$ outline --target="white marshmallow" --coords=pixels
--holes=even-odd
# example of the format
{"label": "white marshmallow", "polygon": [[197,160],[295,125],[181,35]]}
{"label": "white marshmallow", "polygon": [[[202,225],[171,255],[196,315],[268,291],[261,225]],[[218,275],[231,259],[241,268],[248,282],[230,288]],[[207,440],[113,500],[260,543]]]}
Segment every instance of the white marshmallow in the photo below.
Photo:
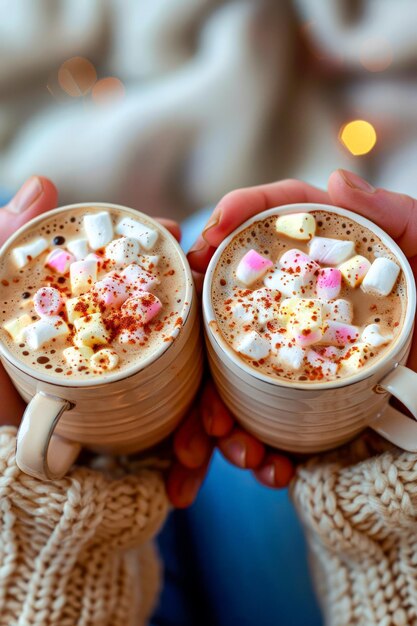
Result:
{"label": "white marshmallow", "polygon": [[137,262],[140,266],[144,268],[146,271],[151,272],[155,271],[159,264],[160,259],[160,255],[139,255]]}
{"label": "white marshmallow", "polygon": [[282,234],[290,238],[299,240],[308,241],[313,237],[316,227],[314,216],[308,213],[298,213],[294,214],[284,215],[278,217],[276,223],[276,231],[280,234]]}
{"label": "white marshmallow", "polygon": [[273,267],[273,262],[264,257],[254,250],[251,249],[242,257],[236,269],[236,276],[239,281],[248,287],[263,277],[267,271]]}
{"label": "white marshmallow", "polygon": [[153,274],[145,270],[140,266],[134,263],[127,266],[121,273],[123,280],[131,287],[133,291],[151,291],[160,284],[160,280]]}
{"label": "white marshmallow", "polygon": [[90,360],[90,364],[93,369],[97,371],[102,372],[112,370],[116,368],[118,364],[119,360],[118,354],[113,349],[107,348],[103,348],[91,356]]}
{"label": "white marshmallow", "polygon": [[94,354],[93,350],[87,346],[80,347],[70,347],[63,350],[63,354],[64,358],[68,365],[74,368],[82,367],[82,366],[86,367],[89,365],[89,361],[90,357]]}
{"label": "white marshmallow", "polygon": [[339,346],[344,346],[355,343],[359,336],[359,330],[356,326],[326,319],[323,337],[321,343]]}
{"label": "white marshmallow", "polygon": [[294,345],[288,344],[290,345],[284,345],[278,349],[277,356],[280,363],[288,368],[295,371],[299,370],[302,366],[304,361],[305,351],[300,346]]}
{"label": "white marshmallow", "polygon": [[85,215],[83,220],[85,233],[87,237],[89,245],[94,251],[105,246],[113,239],[113,227],[110,214],[106,211],[101,212],[95,213]]}
{"label": "white marshmallow", "polygon": [[18,269],[21,269],[29,263],[33,259],[37,257],[48,248],[48,243],[45,238],[39,237],[29,242],[24,245],[17,247],[12,250],[12,257],[14,262]]}
{"label": "white marshmallow", "polygon": [[279,260],[279,264],[281,269],[293,275],[300,276],[303,280],[303,284],[305,285],[314,278],[315,274],[320,270],[320,266],[305,253],[297,249],[291,249],[284,253]]}
{"label": "white marshmallow", "polygon": [[352,303],[344,299],[338,299],[331,302],[323,302],[323,308],[324,318],[332,320],[349,324],[353,321],[353,308]]}
{"label": "white marshmallow", "polygon": [[82,344],[91,347],[98,344],[106,344],[109,340],[109,336],[104,324],[100,313],[95,313],[84,317],[73,320],[77,332],[76,337],[78,345]]}
{"label": "white marshmallow", "polygon": [[270,348],[272,353],[276,355],[279,349],[290,344],[290,343],[294,344],[294,342],[289,342],[288,337],[286,333],[286,328],[281,328],[282,333],[278,331],[270,334]]}
{"label": "white marshmallow", "polygon": [[25,329],[32,324],[32,320],[30,316],[25,313],[17,318],[9,320],[9,321],[3,324],[3,327],[8,333],[12,338],[14,342],[18,343],[22,341],[24,338]]}
{"label": "white marshmallow", "polygon": [[99,307],[92,299],[88,294],[86,294],[81,296],[68,299],[65,303],[67,314],[68,321],[74,324],[74,320],[79,318],[84,317],[90,314],[99,312]]}
{"label": "white marshmallow", "polygon": [[144,341],[146,336],[143,327],[139,326],[136,328],[131,330],[125,329],[120,333],[118,339],[119,343],[124,344],[142,344]]}
{"label": "white marshmallow", "polygon": [[112,241],[106,246],[105,253],[106,258],[114,262],[117,266],[122,267],[138,260],[139,249],[140,250],[138,241],[135,239],[127,237],[122,237]]}
{"label": "white marshmallow", "polygon": [[66,247],[74,256],[76,260],[81,260],[85,259],[88,254],[88,243],[87,239],[81,238],[80,239],[76,239],[69,242]]}
{"label": "white marshmallow", "polygon": [[365,292],[381,296],[386,296],[390,294],[398,277],[401,268],[393,261],[387,258],[379,257],[374,260],[362,283],[362,288]]}
{"label": "white marshmallow", "polygon": [[158,231],[135,220],[129,217],[125,217],[116,225],[116,233],[127,237],[131,237],[139,241],[140,245],[146,250],[150,250],[155,244],[159,235]]}
{"label": "white marshmallow", "polygon": [[70,278],[72,294],[76,295],[76,296],[88,291],[92,288],[97,279],[97,259],[85,259],[84,260],[75,262],[70,265]]}
{"label": "white marshmallow", "polygon": [[369,357],[370,347],[363,343],[358,343],[348,349],[340,361],[339,368],[340,374],[345,375],[355,374],[361,368],[365,365]]}
{"label": "white marshmallow", "polygon": [[288,332],[294,339],[298,345],[305,347],[317,343],[321,340],[323,334],[322,329],[323,322],[322,317],[322,305],[318,300],[312,299],[299,299],[289,317],[287,328]]}
{"label": "white marshmallow", "polygon": [[255,309],[256,317],[256,321],[262,326],[279,318],[279,307],[280,293],[277,291],[264,288],[260,288],[260,289],[253,291],[251,295]]}
{"label": "white marshmallow", "polygon": [[371,266],[370,260],[360,255],[356,255],[339,266],[339,269],[345,281],[350,287],[354,288],[360,285],[364,279]]}
{"label": "white marshmallow", "polygon": [[64,304],[64,300],[60,291],[52,287],[42,287],[34,294],[33,301],[34,308],[39,317],[57,315],[61,310]]}
{"label": "white marshmallow", "polygon": [[92,252],[88,254],[87,255],[84,260],[89,261],[89,260],[96,261],[97,263],[97,271],[99,272],[103,267],[104,261],[105,261],[104,257],[101,256],[96,253]]}
{"label": "white marshmallow", "polygon": [[368,345],[375,347],[379,347],[387,344],[393,339],[393,335],[391,333],[383,334],[381,331],[380,325],[376,324],[370,324],[365,327],[362,333],[361,337],[361,341]]}
{"label": "white marshmallow", "polygon": [[316,352],[315,350],[309,350],[307,353],[306,358],[308,362],[313,368],[318,369],[326,377],[335,376],[338,368],[338,364],[333,362],[329,359]]}
{"label": "white marshmallow", "polygon": [[309,254],[311,258],[325,265],[338,265],[354,255],[355,251],[355,245],[353,241],[347,240],[343,240],[321,237],[315,237],[310,241]]}
{"label": "white marshmallow", "polygon": [[270,343],[255,331],[251,331],[240,336],[240,337],[235,343],[235,349],[236,351],[254,361],[258,361],[268,356],[270,351]]}
{"label": "white marshmallow", "polygon": [[40,348],[45,344],[54,339],[65,336],[69,334],[69,328],[63,319],[59,316],[49,316],[41,319],[27,327],[24,332],[24,336],[27,344],[30,348],[36,350]]}
{"label": "white marshmallow", "polygon": [[302,296],[305,291],[303,280],[300,276],[290,274],[278,269],[267,275],[264,280],[264,285],[268,288],[280,291],[283,294],[288,297],[296,295]]}

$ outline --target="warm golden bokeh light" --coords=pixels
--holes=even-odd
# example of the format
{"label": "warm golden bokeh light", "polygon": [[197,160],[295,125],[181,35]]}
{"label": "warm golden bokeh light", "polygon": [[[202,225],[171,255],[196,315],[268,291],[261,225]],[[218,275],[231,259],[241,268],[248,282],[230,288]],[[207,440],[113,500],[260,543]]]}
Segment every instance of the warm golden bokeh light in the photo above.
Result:
{"label": "warm golden bokeh light", "polygon": [[360,61],[364,68],[371,72],[380,72],[386,70],[392,63],[393,59],[393,55],[390,43],[386,40],[382,38],[373,38],[363,42],[365,43],[361,46],[360,55]]}
{"label": "warm golden bokeh light", "polygon": [[355,156],[369,153],[375,145],[377,140],[376,132],[372,124],[364,120],[353,120],[342,127],[339,134],[339,139],[350,152]]}
{"label": "warm golden bokeh light", "polygon": [[92,90],[92,100],[98,104],[120,99],[125,95],[125,88],[122,82],[117,77],[107,77],[96,82]]}
{"label": "warm golden bokeh light", "polygon": [[71,97],[81,97],[86,95],[92,88],[97,79],[97,74],[93,64],[88,59],[81,57],[73,57],[64,62],[60,67],[58,73],[58,81],[61,88]]}

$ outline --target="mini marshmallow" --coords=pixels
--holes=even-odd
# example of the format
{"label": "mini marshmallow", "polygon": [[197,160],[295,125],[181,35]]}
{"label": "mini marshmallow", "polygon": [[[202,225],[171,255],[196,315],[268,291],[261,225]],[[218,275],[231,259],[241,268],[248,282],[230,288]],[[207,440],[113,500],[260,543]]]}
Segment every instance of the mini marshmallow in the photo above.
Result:
{"label": "mini marshmallow", "polygon": [[75,261],[75,257],[69,252],[61,248],[54,248],[48,255],[45,261],[45,266],[46,266],[52,269],[57,273],[62,274],[66,274],[69,270],[70,265]]}
{"label": "mini marshmallow", "polygon": [[113,239],[113,227],[110,214],[106,211],[85,215],[83,220],[85,233],[87,237],[89,245],[94,251],[105,246]]}
{"label": "mini marshmallow", "polygon": [[245,285],[248,286],[262,278],[269,269],[273,267],[273,263],[268,259],[264,257],[251,248],[241,259],[236,269],[236,278]]}
{"label": "mini marshmallow", "polygon": [[231,305],[232,311],[234,317],[238,322],[252,324],[255,320],[256,312],[254,304],[245,300],[241,302],[236,302]]}
{"label": "mini marshmallow", "polygon": [[391,333],[383,334],[381,331],[380,325],[376,324],[370,324],[365,327],[362,333],[361,337],[361,341],[366,344],[375,347],[379,347],[387,344],[393,339],[393,335]]}
{"label": "mini marshmallow", "polygon": [[28,326],[32,324],[32,320],[30,316],[25,313],[17,318],[9,320],[9,321],[3,324],[3,327],[8,333],[12,338],[14,342],[19,343],[24,339],[25,330]]}
{"label": "mini marshmallow", "polygon": [[74,324],[74,320],[100,311],[98,304],[95,303],[89,294],[86,294],[81,296],[67,299],[65,303],[68,321]]}
{"label": "mini marshmallow", "polygon": [[77,332],[76,336],[77,340],[77,345],[83,344],[91,347],[98,344],[106,344],[109,340],[109,336],[104,324],[100,313],[95,313],[84,317],[73,320]]}
{"label": "mini marshmallow", "polygon": [[112,241],[106,246],[105,253],[106,258],[114,262],[117,266],[122,267],[128,265],[137,260],[140,248],[137,240],[129,237],[122,237]]}
{"label": "mini marshmallow", "polygon": [[160,280],[153,274],[145,270],[137,264],[134,263],[127,266],[120,274],[123,279],[129,286],[133,292],[142,291],[151,291],[160,284]]}
{"label": "mini marshmallow", "polygon": [[277,356],[280,363],[288,368],[295,371],[299,370],[302,366],[304,361],[305,351],[300,346],[294,345],[284,345],[278,349]]}
{"label": "mini marshmallow", "polygon": [[270,351],[270,343],[255,331],[243,334],[235,343],[235,349],[236,351],[254,361],[258,361],[267,357]]}
{"label": "mini marshmallow", "polygon": [[69,242],[66,247],[74,256],[76,260],[81,260],[85,259],[88,254],[88,243],[87,239],[79,238],[80,239],[73,240]]}
{"label": "mini marshmallow", "polygon": [[154,271],[158,266],[160,260],[160,256],[156,255],[139,255],[139,257],[137,263],[147,271],[150,272]]}
{"label": "mini marshmallow", "polygon": [[112,274],[109,274],[100,281],[96,282],[92,290],[99,302],[107,308],[116,308],[121,306],[129,296],[129,288],[124,279],[120,276]]}
{"label": "mini marshmallow", "polygon": [[45,238],[39,237],[29,242],[24,245],[17,247],[13,249],[11,254],[14,262],[18,269],[22,269],[24,267],[33,259],[39,256],[43,252],[47,249],[48,243]]}
{"label": "mini marshmallow", "polygon": [[291,274],[299,276],[302,278],[305,285],[309,282],[320,269],[319,265],[307,255],[298,249],[291,249],[284,253],[279,260],[279,262],[281,269]]}
{"label": "mini marshmallow", "polygon": [[325,346],[320,349],[320,354],[324,357],[328,359],[334,360],[339,359],[342,353],[341,350],[333,346]]}
{"label": "mini marshmallow", "polygon": [[158,231],[151,228],[129,217],[125,217],[116,225],[116,233],[120,235],[133,238],[139,241],[140,245],[146,250],[150,250],[155,244],[159,235]]}
{"label": "mini marshmallow", "polygon": [[344,299],[338,299],[332,302],[323,302],[323,306],[324,318],[343,323],[351,324],[353,317],[353,308],[352,303]]}
{"label": "mini marshmallow", "polygon": [[290,297],[296,295],[302,295],[305,291],[303,280],[300,276],[293,275],[278,269],[266,276],[264,280],[264,285],[268,288],[280,291],[284,296]]}
{"label": "mini marshmallow", "polygon": [[338,368],[338,364],[333,362],[329,359],[312,349],[307,352],[306,357],[307,362],[314,368],[318,370],[326,377],[331,376],[335,376]]}
{"label": "mini marshmallow", "polygon": [[348,240],[343,240],[321,237],[315,237],[310,241],[309,254],[311,258],[325,265],[338,265],[353,256],[355,252],[355,242]]}
{"label": "mini marshmallow", "polygon": [[124,344],[140,344],[144,343],[146,336],[145,331],[144,333],[143,327],[140,326],[131,330],[125,329],[120,332],[118,339],[119,343]]}
{"label": "mini marshmallow", "polygon": [[291,297],[283,300],[280,305],[279,312],[281,320],[287,323],[290,317],[293,313],[297,304],[300,299],[296,297]]}
{"label": "mini marshmallow", "polygon": [[316,287],[316,292],[318,297],[324,300],[333,300],[339,295],[341,288],[342,275],[339,269],[333,268],[323,268],[318,272]]}
{"label": "mini marshmallow", "polygon": [[334,345],[337,346],[345,346],[354,343],[359,337],[359,329],[355,326],[326,319],[323,337],[321,343]]}
{"label": "mini marshmallow", "polygon": [[360,255],[356,255],[338,267],[345,281],[349,286],[354,288],[360,285],[364,279],[371,266],[370,260]]}
{"label": "mini marshmallow", "polygon": [[79,295],[90,290],[97,278],[97,261],[94,259],[83,259],[85,260],[73,262],[70,266],[70,272],[71,290],[74,295]]}
{"label": "mini marshmallow", "polygon": [[116,368],[119,362],[119,358],[117,354],[113,349],[107,348],[103,348],[91,356],[90,360],[90,364],[93,369],[97,371],[102,372],[112,370]]}
{"label": "mini marshmallow", "polygon": [[64,358],[68,365],[74,368],[83,367],[87,367],[89,364],[90,357],[94,354],[93,350],[87,346],[83,346],[81,347],[73,347],[67,348],[63,350],[63,354]]}
{"label": "mini marshmallow", "polygon": [[363,291],[380,296],[386,296],[390,294],[394,286],[400,272],[400,268],[396,263],[389,259],[384,257],[379,257],[374,260],[362,283],[362,287]]}
{"label": "mini marshmallow", "polygon": [[279,317],[279,304],[280,294],[278,291],[265,288],[260,288],[260,289],[253,291],[251,295],[255,309],[256,320],[260,325],[264,325],[269,322],[273,321]]}
{"label": "mini marshmallow", "polygon": [[154,294],[145,292],[142,294],[130,298],[122,305],[121,310],[123,314],[132,316],[138,319],[141,324],[146,324],[159,314],[162,308],[162,304],[158,298]]}
{"label": "mini marshmallow", "polygon": [[316,228],[316,223],[313,215],[306,213],[295,213],[297,214],[283,215],[278,217],[276,221],[276,231],[280,234],[282,234],[290,238],[305,241],[310,240],[314,235]]}
{"label": "mini marshmallow", "polygon": [[319,301],[312,299],[299,299],[289,317],[287,329],[291,337],[295,339],[296,343],[302,347],[306,347],[319,342],[322,337],[322,307]]}
{"label": "mini marshmallow", "polygon": [[27,344],[30,348],[36,350],[40,348],[45,344],[54,339],[65,336],[69,334],[69,328],[63,319],[59,316],[51,316],[47,317],[44,317],[27,327],[24,332],[24,336]]}
{"label": "mini marshmallow", "polygon": [[34,308],[37,314],[42,317],[45,316],[57,315],[64,305],[64,301],[60,291],[52,287],[42,287],[34,294],[33,301]]}
{"label": "mini marshmallow", "polygon": [[340,374],[344,375],[348,375],[357,373],[358,369],[362,368],[366,363],[369,357],[370,349],[366,344],[358,343],[351,347],[350,347],[340,361],[339,368]]}
{"label": "mini marshmallow", "polygon": [[97,264],[97,271],[100,271],[103,267],[104,261],[105,261],[104,257],[101,256],[95,253],[92,252],[86,255],[85,259],[86,261],[90,261],[88,260],[95,261]]}

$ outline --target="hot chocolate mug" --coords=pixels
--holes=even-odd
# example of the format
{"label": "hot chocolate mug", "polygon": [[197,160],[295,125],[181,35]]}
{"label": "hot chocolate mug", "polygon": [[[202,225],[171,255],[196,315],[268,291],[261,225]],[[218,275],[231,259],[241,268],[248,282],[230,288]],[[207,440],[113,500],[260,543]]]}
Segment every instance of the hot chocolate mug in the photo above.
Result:
{"label": "hot chocolate mug", "polygon": [[[212,258],[206,274],[203,291],[203,313],[206,342],[211,372],[222,399],[243,427],[262,441],[277,448],[298,453],[313,453],[336,447],[348,441],[368,426],[404,450],[417,451],[417,422],[390,406],[388,402],[391,394],[397,398],[417,417],[417,374],[405,366],[411,345],[416,307],[416,289],[413,274],[405,255],[398,246],[384,231],[368,220],[347,210],[332,206],[313,204],[293,204],[270,209],[255,216],[244,223],[223,241]],[[267,217],[320,210],[343,216],[374,232],[396,257],[406,279],[406,310],[401,333],[382,357],[350,377],[327,382],[306,383],[289,381],[261,373],[238,356],[222,335],[218,327],[211,297],[213,274],[223,252],[239,233],[254,223]]]}
{"label": "hot chocolate mug", "polygon": [[32,368],[16,358],[2,341],[0,341],[0,356],[4,367],[22,398],[28,403],[18,434],[16,462],[23,472],[42,479],[59,478],[67,472],[83,446],[101,453],[124,454],[141,451],[154,445],[170,434],[188,411],[201,381],[203,358],[200,338],[198,309],[192,275],[186,258],[175,238],[162,226],[136,210],[105,203],[87,203],[66,206],[39,216],[22,227],[6,242],[0,251],[0,259],[8,254],[16,241],[24,232],[35,228],[51,216],[92,207],[110,211],[116,209],[137,220],[142,217],[170,242],[173,252],[181,260],[185,293],[181,328],[173,341],[163,343],[148,357],[133,365],[98,378],[73,382],[63,378],[59,380]]}

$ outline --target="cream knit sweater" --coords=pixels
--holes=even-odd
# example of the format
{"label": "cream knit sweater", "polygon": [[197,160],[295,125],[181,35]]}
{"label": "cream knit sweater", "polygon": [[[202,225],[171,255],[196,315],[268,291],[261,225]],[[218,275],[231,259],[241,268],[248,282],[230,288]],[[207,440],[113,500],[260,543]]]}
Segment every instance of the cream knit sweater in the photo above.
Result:
{"label": "cream knit sweater", "polygon": [[107,477],[103,472],[85,468],[74,468],[62,481],[42,482],[20,472],[15,463],[16,428],[4,427],[0,429],[0,626],[141,626],[146,623],[157,596],[160,578],[159,565],[151,540],[159,530],[167,514],[168,504],[161,475],[157,472],[144,469],[114,478]]}
{"label": "cream knit sweater", "polygon": [[299,469],[293,488],[293,498],[307,533],[315,582],[327,626],[413,626],[417,624],[417,456],[389,447],[375,436],[366,435],[344,448],[314,459]]}

